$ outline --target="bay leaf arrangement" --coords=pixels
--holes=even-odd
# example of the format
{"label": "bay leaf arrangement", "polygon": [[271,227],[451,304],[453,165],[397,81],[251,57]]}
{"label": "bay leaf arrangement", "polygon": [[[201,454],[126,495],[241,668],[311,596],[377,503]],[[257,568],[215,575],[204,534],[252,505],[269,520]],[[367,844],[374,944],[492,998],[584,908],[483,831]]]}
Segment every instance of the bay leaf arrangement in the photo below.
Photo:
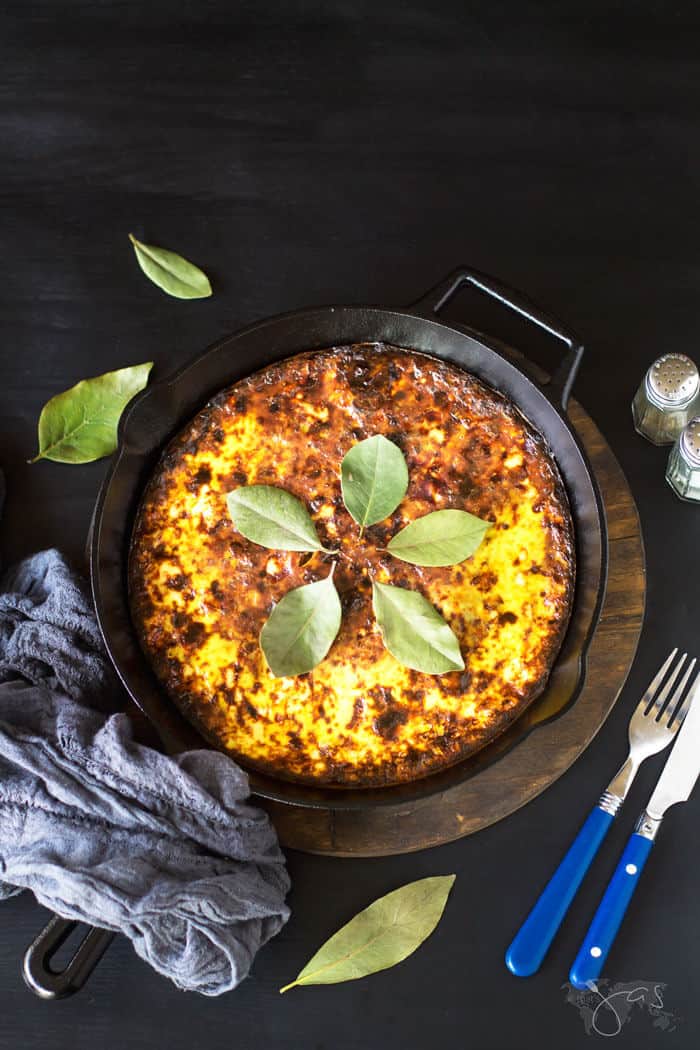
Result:
{"label": "bay leaf arrangement", "polygon": [[435,929],[442,915],[456,875],[426,877],[407,884],[381,897],[355,916],[323,944],[294,980],[279,990],[281,994],[297,986],[317,984],[331,984],[357,979],[393,966],[402,961],[414,952]]}
{"label": "bay leaf arrangement", "polygon": [[[259,641],[270,671],[276,677],[289,677],[307,673],[325,659],[341,626],[341,603],[333,581],[334,565],[326,578],[291,590],[276,604],[262,630]],[[385,647],[402,665],[429,674],[441,674],[465,668],[457,637],[437,609],[417,591],[373,581],[371,604]],[[380,434],[356,443],[343,458],[340,469],[342,496],[346,508],[362,531],[392,515],[404,497],[409,483],[408,467],[400,448]],[[229,514],[238,531],[249,540],[267,548],[292,551],[337,553],[322,546],[313,522],[303,502],[283,488],[257,484],[238,487],[226,495]],[[418,566],[451,566],[475,553],[491,524],[458,508],[430,512],[403,528],[387,545],[387,551],[399,560]]]}
{"label": "bay leaf arrangement", "polygon": [[[84,464],[110,455],[117,449],[117,430],[120,417],[129,401],[146,386],[153,361],[82,380],[73,387],[51,398],[43,407],[38,424],[38,453],[30,462],[46,459],[61,463]],[[212,293],[211,285],[205,273],[179,254],[138,240],[133,234],[128,234],[141,270],[156,285],[170,296],[182,299],[208,298]]]}

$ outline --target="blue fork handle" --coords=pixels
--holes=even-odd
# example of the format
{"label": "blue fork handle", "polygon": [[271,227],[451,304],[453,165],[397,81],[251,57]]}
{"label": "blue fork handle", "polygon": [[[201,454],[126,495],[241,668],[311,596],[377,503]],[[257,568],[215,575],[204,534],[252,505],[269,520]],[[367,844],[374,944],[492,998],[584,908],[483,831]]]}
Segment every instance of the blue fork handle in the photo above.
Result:
{"label": "blue fork handle", "polygon": [[532,975],[538,970],[573,899],[614,818],[600,806],[596,806],[589,815],[572,844],[506,952],[506,965],[513,974],[523,977]]}
{"label": "blue fork handle", "polygon": [[640,877],[642,871],[654,841],[635,832],[630,838],[600,903],[569,974],[569,981],[577,988],[585,989],[599,977]]}

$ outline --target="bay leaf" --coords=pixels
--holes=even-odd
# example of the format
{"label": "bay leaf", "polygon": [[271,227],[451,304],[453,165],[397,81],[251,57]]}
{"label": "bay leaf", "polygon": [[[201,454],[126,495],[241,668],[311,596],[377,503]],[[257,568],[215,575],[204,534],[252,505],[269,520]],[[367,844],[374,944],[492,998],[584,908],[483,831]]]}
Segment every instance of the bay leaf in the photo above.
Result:
{"label": "bay leaf", "polygon": [[376,619],[381,631],[385,647],[404,666],[430,674],[438,674],[464,669],[464,664],[457,637],[435,607],[418,592],[373,581],[373,606]]}
{"label": "bay leaf", "polygon": [[117,430],[120,417],[130,400],[146,386],[153,361],[124,368],[81,381],[74,386],[50,399],[42,409],[38,424],[39,453],[30,462],[47,459],[57,462],[74,464],[87,463],[112,454],[117,449]]}
{"label": "bay leaf", "polygon": [[226,499],[229,513],[237,529],[248,539],[270,549],[297,551],[326,551],[320,541],[314,524],[302,501],[284,489],[266,485],[251,485],[240,487],[228,493]]}
{"label": "bay leaf", "polygon": [[149,279],[166,293],[179,299],[193,299],[209,297],[212,293],[211,285],[205,273],[192,263],[176,253],[153,245],[142,243],[130,233],[129,238],[134,248],[140,268]]}
{"label": "bay leaf", "polygon": [[341,462],[341,485],[345,506],[353,518],[363,529],[384,519],[394,512],[406,493],[408,485],[408,469],[402,452],[395,444],[381,435],[376,435],[360,442],[352,447]]}
{"label": "bay leaf", "polygon": [[386,548],[394,556],[406,562],[421,566],[448,566],[462,562],[477,550],[491,524],[467,512],[456,509],[446,509],[432,512],[412,522],[391,539]]}
{"label": "bay leaf", "polygon": [[341,603],[333,581],[333,568],[328,576],[323,580],[295,588],[287,593],[274,608],[261,632],[260,644],[269,667],[274,677],[289,677],[307,673],[324,659],[337,635],[341,624]]}
{"label": "bay leaf", "polygon": [[407,884],[381,897],[355,916],[323,944],[294,981],[279,990],[284,992],[296,986],[315,984],[331,984],[360,978],[395,965],[412,954],[435,929],[442,915],[456,875],[427,877]]}

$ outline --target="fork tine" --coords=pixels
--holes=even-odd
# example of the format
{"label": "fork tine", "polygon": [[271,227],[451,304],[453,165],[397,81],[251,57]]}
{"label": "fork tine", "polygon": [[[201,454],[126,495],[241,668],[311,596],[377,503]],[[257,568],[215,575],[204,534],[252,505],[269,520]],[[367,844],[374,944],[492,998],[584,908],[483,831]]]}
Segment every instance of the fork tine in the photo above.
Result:
{"label": "fork tine", "polygon": [[683,653],[677,662],[671,673],[668,680],[658,695],[653,705],[653,717],[658,721],[663,713],[667,699],[674,684],[687,658],[687,653]]}
{"label": "fork tine", "polygon": [[[694,694],[700,684],[700,672],[695,678],[682,703],[675,713],[669,720],[669,727],[673,724],[673,731],[678,730],[687,714],[694,697]],[[693,659],[681,685],[674,696],[672,704],[677,701],[684,685],[689,676],[694,664],[697,662]]]}
{"label": "fork tine", "polygon": [[670,665],[679,650],[675,647],[669,655],[645,691],[638,705],[638,710],[641,710],[645,715],[647,712],[647,708],[651,703]]}
{"label": "fork tine", "polygon": [[687,668],[680,683],[671,697],[663,713],[662,718],[667,720],[667,727],[670,727],[675,715],[686,686],[697,660],[693,658]]}

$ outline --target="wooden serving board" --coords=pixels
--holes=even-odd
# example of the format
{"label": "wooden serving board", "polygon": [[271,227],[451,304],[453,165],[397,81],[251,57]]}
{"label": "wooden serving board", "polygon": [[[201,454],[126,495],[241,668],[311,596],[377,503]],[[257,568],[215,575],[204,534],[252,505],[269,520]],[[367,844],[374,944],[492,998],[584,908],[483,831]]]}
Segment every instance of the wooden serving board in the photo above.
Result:
{"label": "wooden serving board", "polygon": [[583,442],[603,496],[609,529],[608,585],[600,619],[588,651],[588,667],[582,691],[570,709],[552,721],[539,726],[500,759],[466,781],[425,799],[409,803],[391,803],[367,810],[315,809],[257,799],[269,813],[285,847],[334,856],[385,856],[429,848],[469,835],[515,812],[557,780],[583,752],[606,719],[621,690],[635,654],[643,621],[646,589],[644,548],[636,505],[619,464],[598,428],[577,402],[569,402],[569,416]]}

